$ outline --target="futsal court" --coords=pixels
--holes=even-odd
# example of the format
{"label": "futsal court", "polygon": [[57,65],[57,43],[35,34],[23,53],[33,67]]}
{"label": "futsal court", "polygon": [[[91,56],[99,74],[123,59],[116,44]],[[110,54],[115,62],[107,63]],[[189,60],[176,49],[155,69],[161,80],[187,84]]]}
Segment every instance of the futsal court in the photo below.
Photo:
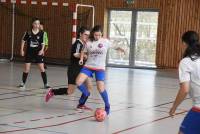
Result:
{"label": "futsal court", "polygon": [[[39,72],[35,66],[33,66],[27,85],[27,90],[21,91],[16,87],[19,82],[18,76],[22,70],[22,64],[16,63],[0,63],[1,70],[0,89],[0,113],[1,118],[0,125],[0,133],[27,134],[55,134],[59,133],[68,134],[77,134],[81,133],[90,134],[116,134],[120,133],[135,134],[163,134],[176,133],[182,120],[191,104],[190,99],[185,100],[183,105],[178,109],[177,114],[174,118],[169,117],[168,113],[177,92],[178,86],[177,72],[174,70],[147,70],[135,69],[113,68],[107,68],[106,86],[108,90],[111,101],[111,112],[108,118],[103,122],[96,122],[94,116],[94,111],[89,111],[85,110],[81,111],[77,111],[76,108],[80,95],[80,91],[76,89],[76,93],[70,96],[57,96],[53,98],[47,103],[45,103],[44,98],[46,90],[42,88],[42,83],[40,79]],[[54,87],[61,87],[65,86],[67,78],[66,77],[66,67],[50,66],[48,67],[49,83]],[[88,100],[87,105],[94,109],[103,107],[103,103],[94,85],[94,88],[91,95]]]}
{"label": "futsal court", "polygon": [[[198,33],[200,30],[199,19],[200,21],[199,9],[200,1],[194,0],[79,0],[0,0],[0,134],[178,134],[182,121],[192,106],[192,100],[188,95],[181,104],[176,111],[174,117],[170,116],[169,112],[174,102],[180,87],[179,80],[178,67],[186,48],[181,37],[187,31],[192,30]],[[82,62],[86,67],[91,55],[93,55],[93,60],[92,64],[98,65],[103,64],[103,68],[86,68],[95,72],[105,73],[105,87],[102,92],[98,92],[95,78],[92,79],[92,89],[89,95],[83,96],[88,98],[84,106],[87,106],[93,110],[77,109],[77,107],[80,103],[79,99],[84,93],[77,83],[77,79],[72,83],[68,83],[75,75],[77,67],[83,67]],[[73,94],[69,95],[54,95],[47,103],[45,100],[46,95],[53,89],[62,88],[67,88],[66,93],[69,89],[68,84],[78,85]],[[100,122],[96,119],[95,113],[98,108],[103,109],[105,119]],[[110,115],[106,115],[106,106],[110,105]],[[33,63],[30,68],[30,73],[27,65],[23,63]],[[108,98],[101,94],[108,92]],[[43,62],[47,66],[47,70],[43,65]],[[99,40],[103,42],[95,44]],[[69,71],[71,66],[73,73]],[[82,70],[80,70],[76,77],[80,74]],[[96,44],[96,49],[89,51],[93,49]],[[94,30],[96,25],[98,29]]]}

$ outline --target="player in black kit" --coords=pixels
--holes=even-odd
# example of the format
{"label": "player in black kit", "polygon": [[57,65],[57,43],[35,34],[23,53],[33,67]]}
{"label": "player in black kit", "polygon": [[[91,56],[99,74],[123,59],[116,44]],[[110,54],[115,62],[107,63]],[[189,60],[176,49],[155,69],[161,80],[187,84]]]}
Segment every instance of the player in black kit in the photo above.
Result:
{"label": "player in black kit", "polygon": [[[25,85],[29,71],[30,71],[31,63],[37,63],[38,65],[39,70],[40,70],[44,85],[45,90],[46,89],[50,87],[48,86],[47,81],[47,76],[44,67],[44,63],[43,56],[45,44],[44,45],[44,40],[43,35],[44,37],[44,32],[39,30],[40,26],[40,21],[38,18],[34,18],[32,22],[32,28],[30,31],[26,31],[23,37],[21,45],[21,49],[20,52],[21,56],[25,57],[25,68],[22,77],[22,81],[20,85],[19,86],[20,88],[25,89]],[[26,47],[26,51],[24,51],[24,47]]]}
{"label": "player in black kit", "polygon": [[[83,66],[79,64],[80,56],[80,54],[83,49],[83,48],[87,41],[90,33],[89,31],[90,30],[85,27],[81,27],[78,32],[78,36],[76,41],[72,46],[71,50],[71,54],[70,65],[69,65],[67,73],[68,77],[68,88],[63,88],[55,89],[49,88],[49,90],[47,93],[45,99],[47,103],[52,96],[56,95],[68,95],[73,93],[76,88],[76,78],[80,72]],[[83,105],[78,105],[77,108],[81,109],[85,109],[90,110],[90,108],[89,108],[84,105],[87,99],[85,99],[85,97],[82,93],[82,98],[84,98],[79,100],[81,101],[85,101],[81,103]],[[91,81],[88,79],[86,82],[86,84],[89,90],[91,90],[92,86]],[[87,58],[86,56],[85,59]]]}

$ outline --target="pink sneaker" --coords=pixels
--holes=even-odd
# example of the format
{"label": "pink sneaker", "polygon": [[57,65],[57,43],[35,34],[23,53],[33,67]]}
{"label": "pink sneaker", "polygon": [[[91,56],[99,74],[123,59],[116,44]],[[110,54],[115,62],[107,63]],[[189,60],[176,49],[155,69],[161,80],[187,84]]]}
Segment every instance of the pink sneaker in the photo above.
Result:
{"label": "pink sneaker", "polygon": [[93,109],[88,107],[85,105],[79,105],[78,104],[77,109],[84,110],[94,111],[93,110]]}
{"label": "pink sneaker", "polygon": [[52,92],[52,88],[49,88],[45,98],[45,100],[47,103],[50,99],[51,98],[54,96],[54,93]]}

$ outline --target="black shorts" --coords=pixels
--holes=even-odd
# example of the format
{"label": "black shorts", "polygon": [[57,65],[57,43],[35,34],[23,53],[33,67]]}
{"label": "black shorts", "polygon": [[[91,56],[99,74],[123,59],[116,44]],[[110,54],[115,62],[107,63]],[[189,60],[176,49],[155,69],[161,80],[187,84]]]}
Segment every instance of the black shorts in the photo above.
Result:
{"label": "black shorts", "polygon": [[25,56],[25,63],[44,63],[44,56],[40,55],[38,55],[39,51],[29,51],[31,52],[27,52]]}
{"label": "black shorts", "polygon": [[76,85],[76,79],[80,72],[82,68],[82,66],[76,65],[70,65],[67,72],[68,78],[68,84],[71,84]]}

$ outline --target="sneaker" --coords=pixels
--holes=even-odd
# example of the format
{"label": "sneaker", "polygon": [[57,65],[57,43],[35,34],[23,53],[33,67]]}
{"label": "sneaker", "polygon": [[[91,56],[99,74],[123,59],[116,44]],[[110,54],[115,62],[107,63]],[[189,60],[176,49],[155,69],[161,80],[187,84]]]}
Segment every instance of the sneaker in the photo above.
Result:
{"label": "sneaker", "polygon": [[18,86],[19,88],[24,90],[25,88],[25,84],[23,82]]}
{"label": "sneaker", "polygon": [[77,107],[77,110],[86,110],[93,111],[93,109],[88,107],[85,105],[80,105],[80,103]]}
{"label": "sneaker", "polygon": [[54,93],[53,93],[51,88],[49,88],[45,98],[45,100],[47,103],[50,99],[51,98],[54,96]]}
{"label": "sneaker", "polygon": [[51,87],[47,84],[45,84],[44,87],[44,89],[49,89]]}
{"label": "sneaker", "polygon": [[110,105],[106,106],[105,105],[105,110],[108,116],[110,113]]}

